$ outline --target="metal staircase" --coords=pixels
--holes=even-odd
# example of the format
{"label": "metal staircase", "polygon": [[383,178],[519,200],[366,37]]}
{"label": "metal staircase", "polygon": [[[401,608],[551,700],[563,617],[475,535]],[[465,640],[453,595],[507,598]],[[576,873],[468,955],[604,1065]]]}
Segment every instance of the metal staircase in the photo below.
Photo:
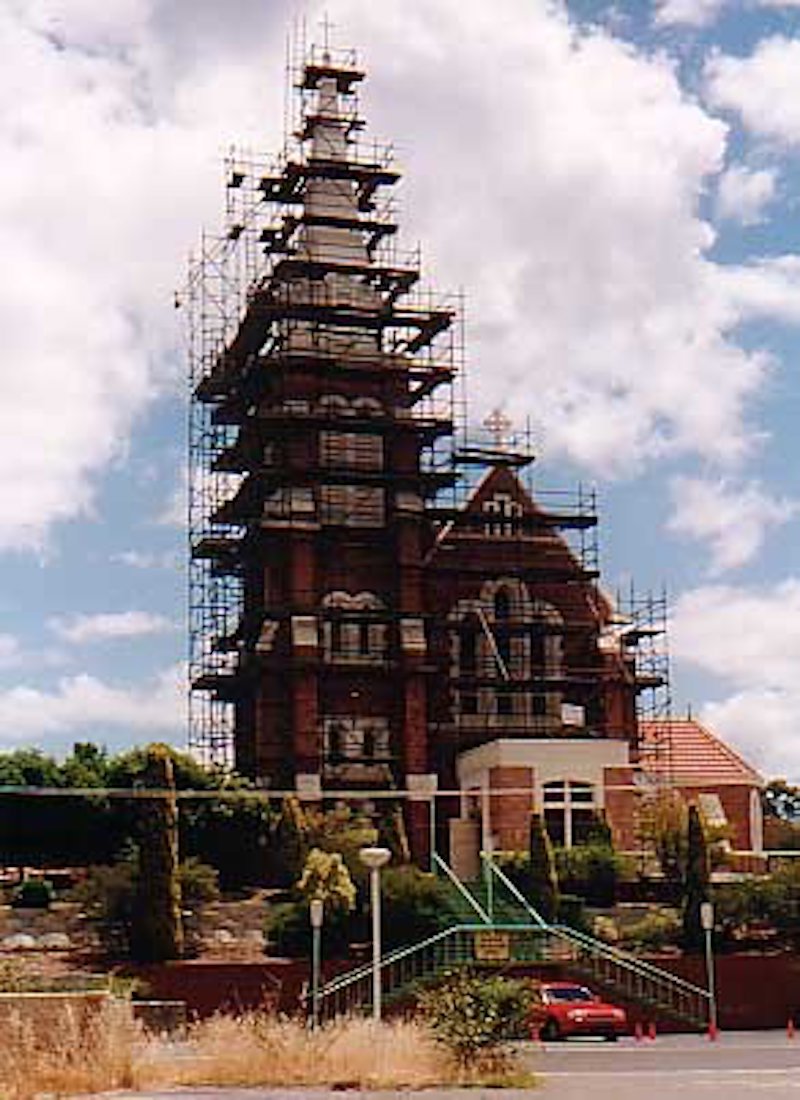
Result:
{"label": "metal staircase", "polygon": [[[557,963],[603,990],[647,1010],[700,1028],[708,1021],[709,993],[698,986],[572,928],[548,924],[490,857],[484,857],[484,875],[479,883],[465,884],[438,855],[433,855],[435,870],[449,882],[459,923],[419,943],[388,952],[381,960],[382,990],[387,1003],[412,994],[415,983],[431,980],[445,971],[463,965],[496,966],[505,969],[517,963]],[[372,965],[366,964],[330,980],[320,990],[321,1014],[326,1017],[363,1011],[370,1006],[372,994]]]}

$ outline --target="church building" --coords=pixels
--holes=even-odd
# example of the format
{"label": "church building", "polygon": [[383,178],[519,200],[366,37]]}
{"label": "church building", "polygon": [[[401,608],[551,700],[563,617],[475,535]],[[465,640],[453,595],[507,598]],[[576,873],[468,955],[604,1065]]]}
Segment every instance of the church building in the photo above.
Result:
{"label": "church building", "polygon": [[[554,840],[571,846],[602,816],[622,849],[637,847],[637,807],[641,790],[672,782],[663,622],[611,600],[598,584],[594,495],[548,493],[533,486],[532,456],[501,412],[484,410],[482,430],[468,430],[458,378],[463,348],[456,301],[422,286],[418,255],[402,251],[391,191],[400,178],[390,148],[366,140],[357,96],[365,74],[350,51],[312,50],[296,68],[296,115],[285,154],[273,161],[232,155],[227,167],[225,232],[205,238],[189,279],[193,378],[190,463],[192,744],[208,759],[228,763],[263,786],[320,804],[399,793],[414,854],[424,859],[433,844],[453,848],[478,827],[481,845],[524,847],[531,809],[543,812]],[[761,779],[743,764],[735,800],[720,794],[714,760],[685,789],[717,797],[712,810],[734,815],[737,847],[759,849],[752,797]]]}

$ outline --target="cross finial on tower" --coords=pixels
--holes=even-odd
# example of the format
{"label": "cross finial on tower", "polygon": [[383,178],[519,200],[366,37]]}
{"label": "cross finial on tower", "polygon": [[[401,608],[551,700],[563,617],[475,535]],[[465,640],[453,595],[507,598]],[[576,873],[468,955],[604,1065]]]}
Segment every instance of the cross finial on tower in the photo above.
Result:
{"label": "cross finial on tower", "polygon": [[331,38],[332,36],[331,32],[335,29],[335,25],[332,21],[327,10],[320,21],[323,37],[323,43],[324,57],[327,63],[330,61]]}
{"label": "cross finial on tower", "polygon": [[493,437],[494,444],[498,450],[504,450],[509,442],[508,438],[510,429],[513,427],[513,422],[505,415],[501,409],[495,408],[483,422],[483,426],[490,432]]}

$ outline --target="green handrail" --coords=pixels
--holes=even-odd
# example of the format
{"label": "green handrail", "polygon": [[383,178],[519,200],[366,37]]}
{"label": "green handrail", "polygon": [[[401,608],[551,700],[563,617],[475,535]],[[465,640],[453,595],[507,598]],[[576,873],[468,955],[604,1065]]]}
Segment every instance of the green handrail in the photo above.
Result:
{"label": "green handrail", "polygon": [[532,919],[535,925],[547,930],[550,926],[532,905],[528,901],[515,885],[497,865],[491,855],[482,851],[481,855],[484,865],[488,869],[489,877],[497,877],[501,884],[506,888]]}
{"label": "green handrail", "polygon": [[461,895],[478,915],[483,922],[488,925],[492,923],[491,919],[489,915],[455,874],[448,864],[437,853],[433,853],[432,862],[434,868],[443,871],[449,880],[457,889]]}
{"label": "green handrail", "polygon": [[515,885],[496,864],[489,853],[482,853],[482,857],[493,873],[503,885],[524,908],[532,919],[542,927],[546,928],[559,937],[586,948],[626,969],[664,982],[673,987],[681,988],[687,992],[708,999],[710,996],[709,992],[680,977],[619,950],[576,929],[562,925],[548,925]]}

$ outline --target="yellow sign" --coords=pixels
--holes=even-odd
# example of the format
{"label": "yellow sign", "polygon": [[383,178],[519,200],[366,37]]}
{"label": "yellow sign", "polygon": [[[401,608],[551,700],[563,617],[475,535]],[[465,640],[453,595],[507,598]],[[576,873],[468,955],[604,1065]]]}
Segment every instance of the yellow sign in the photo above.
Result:
{"label": "yellow sign", "polygon": [[474,953],[476,961],[499,962],[508,961],[510,957],[510,935],[506,932],[475,932]]}

